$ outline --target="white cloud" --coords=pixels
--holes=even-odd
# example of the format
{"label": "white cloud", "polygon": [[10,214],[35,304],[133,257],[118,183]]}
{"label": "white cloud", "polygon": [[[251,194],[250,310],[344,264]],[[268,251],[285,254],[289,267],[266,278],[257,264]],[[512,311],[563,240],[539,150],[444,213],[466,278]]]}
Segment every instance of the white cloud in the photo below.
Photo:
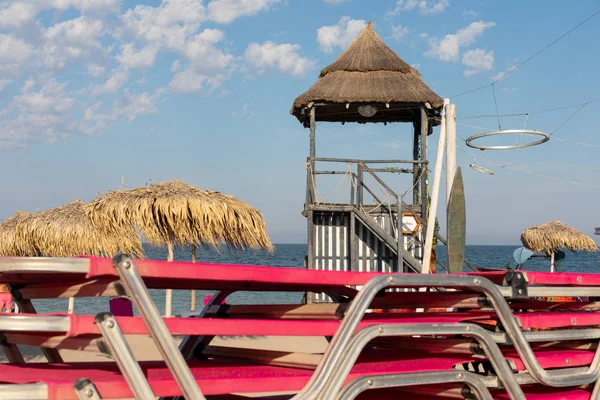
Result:
{"label": "white cloud", "polygon": [[465,10],[462,12],[462,16],[469,17],[475,17],[479,14],[475,11],[473,10],[468,9],[470,10]]}
{"label": "white cloud", "polygon": [[499,73],[493,77],[491,79],[495,81],[501,80],[502,79],[509,73],[518,67],[515,65],[511,65],[504,71]]}
{"label": "white cloud", "polygon": [[62,22],[43,30],[42,35],[44,42],[41,48],[41,58],[44,65],[50,68],[64,68],[69,59],[89,57],[95,51],[100,51],[101,47],[100,43],[98,39],[102,34],[103,25],[102,21],[83,17],[69,20]]}
{"label": "white cloud", "polygon": [[216,45],[224,40],[225,36],[222,31],[215,29],[205,29],[205,30],[187,39],[181,51],[182,54],[186,61],[186,69],[182,70],[184,64],[180,61],[173,64],[172,68],[175,68],[177,72],[170,83],[170,87],[173,91],[180,92],[211,92],[228,78],[234,63],[235,57],[216,47]]}
{"label": "white cloud", "polygon": [[106,72],[106,68],[97,64],[92,63],[87,66],[88,73],[93,77],[98,77],[102,76]]}
{"label": "white cloud", "polygon": [[7,5],[0,9],[0,27],[7,28],[18,28],[33,20],[39,11],[38,7],[33,4],[18,2],[14,2],[10,3],[6,3]]}
{"label": "white cloud", "polygon": [[121,87],[128,81],[129,77],[129,73],[127,69],[119,68],[112,72],[113,73],[111,77],[107,79],[104,84],[95,86],[94,90],[94,94],[113,93],[118,92]]}
{"label": "white cloud", "polygon": [[399,26],[393,26],[392,29],[392,38],[398,41],[404,38],[409,32],[409,28],[405,26],[397,25]]}
{"label": "white cloud", "polygon": [[76,100],[66,89],[66,84],[50,79],[37,91],[32,91],[32,84],[28,82],[24,88],[23,93],[14,97],[10,104],[0,112],[0,118],[3,128],[0,134],[0,147],[23,147],[34,141],[51,143],[62,137],[66,137],[73,132],[71,121],[69,117]]}
{"label": "white cloud", "polygon": [[295,44],[276,44],[270,41],[267,41],[262,44],[251,43],[246,50],[244,56],[246,62],[250,66],[259,74],[263,73],[267,69],[277,69],[284,73],[296,76],[303,76],[306,72],[315,68],[315,62],[311,59],[300,56],[298,53],[300,46]]}
{"label": "white cloud", "polygon": [[132,34],[137,38],[156,45],[164,46],[170,49],[178,49],[182,48],[187,38],[195,32],[199,27],[201,22],[206,20],[206,11],[201,0],[163,0],[161,4],[157,7],[153,7],[144,5],[138,5],[133,9],[128,10],[122,17],[123,22],[125,26],[124,31]]}
{"label": "white cloud", "polygon": [[414,63],[416,64],[411,64],[411,68],[412,66],[415,70],[416,69],[420,68],[420,63]]}
{"label": "white cloud", "polygon": [[517,88],[511,87],[506,87],[502,89],[504,90],[502,91],[507,92],[517,92]]}
{"label": "white cloud", "polygon": [[11,35],[4,34],[0,34],[0,64],[18,64],[25,61],[34,53],[34,49],[31,45]]}
{"label": "white cloud", "polygon": [[462,59],[462,64],[469,68],[463,72],[465,76],[471,76],[485,70],[492,70],[494,66],[494,51],[487,51],[478,48],[476,49],[465,52]]}
{"label": "white cloud", "polygon": [[449,0],[428,1],[426,0],[398,0],[395,9],[392,11],[387,13],[386,16],[389,17],[395,16],[399,14],[404,11],[409,11],[418,10],[421,14],[425,15],[429,15],[438,14],[444,11],[450,4]]}
{"label": "white cloud", "polygon": [[138,68],[146,68],[150,67],[154,64],[158,50],[152,46],[147,46],[138,51],[137,51],[132,43],[122,45],[122,52],[116,58],[124,67],[133,69]]}
{"label": "white cloud", "polygon": [[206,29],[187,40],[182,53],[193,65],[196,70],[203,72],[217,72],[226,69],[234,60],[234,56],[226,53],[214,46],[225,39],[225,35],[222,31],[215,29]]}
{"label": "white cloud", "polygon": [[27,0],[13,1],[5,0],[0,2],[0,27],[7,28],[19,28],[33,21],[42,10],[54,8],[59,10],[76,9],[83,12],[115,12],[119,10],[120,0]]}
{"label": "white cloud", "polygon": [[335,47],[338,46],[343,49],[347,48],[360,32],[365,28],[367,24],[365,20],[355,20],[344,15],[339,21],[337,25],[329,26],[323,26],[317,30],[317,40],[321,49],[327,53],[332,52]]}
{"label": "white cloud", "polygon": [[44,38],[53,42],[57,41],[64,42],[71,44],[86,45],[88,46],[97,44],[97,38],[101,33],[103,25],[102,20],[94,20],[83,16],[78,18],[65,21],[57,24],[45,30],[43,34]]}
{"label": "white cloud", "polygon": [[472,23],[468,26],[459,30],[454,34],[448,34],[441,40],[434,38],[429,39],[430,50],[425,53],[425,56],[434,57],[442,61],[458,61],[461,46],[467,46],[473,44],[476,38],[482,34],[487,29],[497,25],[493,22],[476,21]]}
{"label": "white cloud", "polygon": [[345,1],[343,0],[324,0],[326,3],[335,5],[340,4]]}
{"label": "white cloud", "polygon": [[202,73],[191,68],[189,68],[175,74],[169,85],[170,89],[174,92],[187,93],[197,92],[210,93],[220,86],[223,81],[228,77],[222,74],[218,74],[210,76]]}
{"label": "white cloud", "polygon": [[218,23],[229,24],[239,17],[255,15],[264,10],[267,10],[282,0],[212,0],[207,6],[209,19]]}

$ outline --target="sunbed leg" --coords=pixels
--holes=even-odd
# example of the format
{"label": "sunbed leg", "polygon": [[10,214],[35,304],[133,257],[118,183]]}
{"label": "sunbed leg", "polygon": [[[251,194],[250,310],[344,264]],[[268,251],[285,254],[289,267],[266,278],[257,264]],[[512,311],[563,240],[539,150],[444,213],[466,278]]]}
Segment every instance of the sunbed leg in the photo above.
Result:
{"label": "sunbed leg", "polygon": [[108,349],[101,349],[101,351],[109,353],[115,359],[120,370],[123,375],[136,399],[155,399],[154,394],[139,364],[135,359],[133,354],[117,322],[112,314],[108,312],[103,312],[96,315],[95,320],[103,337],[108,345]]}
{"label": "sunbed leg", "polygon": [[[19,290],[11,286],[10,287],[10,291],[13,298],[16,303],[19,307],[21,313],[37,314],[37,312],[31,301],[31,300],[23,298]],[[58,350],[51,348],[46,348],[42,347],[41,349],[45,356],[48,362],[55,363],[62,363],[63,361]]]}
{"label": "sunbed leg", "polygon": [[102,399],[97,390],[95,386],[89,379],[85,378],[80,378],[75,382],[74,387],[76,393],[79,400],[102,400]]}
{"label": "sunbed leg", "polygon": [[10,343],[8,343],[4,335],[0,333],[0,344],[10,363],[26,363],[21,352],[17,345]]}
{"label": "sunbed leg", "polygon": [[[215,336],[204,336],[188,335],[181,343],[179,348],[184,358],[188,360],[195,358],[204,351],[204,349]],[[211,307],[213,304],[220,304],[232,293],[228,291],[219,291],[213,295],[204,308],[198,315],[196,318],[203,318]]]}
{"label": "sunbed leg", "polygon": [[129,256],[123,255],[117,255],[113,260],[113,264],[121,280],[129,295],[139,312],[152,338],[165,361],[184,397],[189,400],[206,400],[199,387],[184,358],[178,348],[175,344],[174,340],[148,292],[147,288]]}

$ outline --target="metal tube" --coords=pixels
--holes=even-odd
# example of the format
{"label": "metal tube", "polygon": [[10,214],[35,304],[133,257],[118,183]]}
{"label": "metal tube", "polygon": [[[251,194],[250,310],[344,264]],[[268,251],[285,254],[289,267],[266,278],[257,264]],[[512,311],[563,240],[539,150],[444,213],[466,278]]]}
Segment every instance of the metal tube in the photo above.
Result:
{"label": "metal tube", "polygon": [[590,383],[600,377],[600,369],[598,365],[599,346],[593,361],[587,373],[568,374],[562,371],[556,373],[547,371],[541,367],[510,309],[499,288],[486,278],[475,276],[466,276],[423,274],[389,274],[375,277],[365,284],[346,311],[346,315],[332,339],[322,359],[308,383],[293,399],[310,398],[323,387],[334,371],[358,326],[374,297],[382,290],[390,286],[399,287],[437,287],[466,288],[486,294],[527,369],[537,381],[546,385],[559,387],[581,385]]}
{"label": "metal tube", "polygon": [[492,396],[483,381],[481,376],[471,372],[463,371],[437,371],[433,372],[427,372],[407,374],[394,374],[378,376],[369,376],[358,378],[349,383],[336,397],[339,400],[353,400],[363,392],[371,389],[394,388],[406,386],[432,385],[448,383],[463,383],[469,386],[472,390],[476,398],[480,400],[492,400]]}
{"label": "metal tube", "polygon": [[152,400],[156,398],[139,364],[136,360],[117,322],[111,313],[104,312],[96,315],[96,323],[108,345],[110,351],[110,355],[114,358],[120,370],[128,384],[135,398],[143,400]]}
{"label": "metal tube", "polygon": [[122,281],[130,297],[134,303],[151,335],[182,393],[187,400],[205,400],[195,379],[187,365],[185,360],[175,343],[165,323],[155,305],[143,281],[129,256],[123,255],[117,255],[113,260],[113,264]]}
{"label": "metal tube", "polygon": [[48,396],[48,388],[46,383],[33,383],[31,384],[0,384],[0,398],[3,400],[47,400]]}
{"label": "metal tube", "polygon": [[426,164],[429,162],[426,160],[397,160],[392,159],[388,160],[373,160],[351,159],[342,158],[320,157],[314,157],[315,161],[326,162],[356,163],[363,162],[369,164],[400,164],[404,163],[409,164]]}
{"label": "metal tube", "polygon": [[511,370],[505,360],[498,346],[484,329],[473,324],[390,324],[388,325],[376,325],[367,327],[358,332],[346,348],[335,368],[320,393],[321,398],[330,398],[341,389],[343,383],[365,346],[376,337],[382,337],[416,335],[463,335],[475,339],[479,343],[512,400],[519,400],[524,398],[523,393]]}
{"label": "metal tube", "polygon": [[86,274],[89,269],[89,259],[85,258],[63,258],[41,257],[2,257],[0,260],[0,272],[10,273],[25,272],[71,273],[78,274]]}

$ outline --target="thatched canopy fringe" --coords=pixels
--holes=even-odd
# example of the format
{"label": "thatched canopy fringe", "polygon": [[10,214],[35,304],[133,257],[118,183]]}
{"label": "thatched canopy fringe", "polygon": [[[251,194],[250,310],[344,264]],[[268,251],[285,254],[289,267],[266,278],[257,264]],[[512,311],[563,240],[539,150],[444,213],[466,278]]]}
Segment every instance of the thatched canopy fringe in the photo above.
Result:
{"label": "thatched canopy fringe", "polygon": [[23,253],[30,248],[35,249],[36,253],[42,256],[59,257],[69,257],[83,255],[106,256],[113,256],[121,252],[126,252],[134,256],[143,257],[141,241],[132,227],[127,227],[105,231],[93,225],[91,221],[84,213],[84,202],[77,200],[68,204],[49,210],[27,216],[17,224],[16,234],[18,251]]}
{"label": "thatched canopy fringe", "polygon": [[543,252],[548,255],[563,248],[573,251],[597,251],[598,247],[592,238],[582,232],[570,227],[559,221],[551,221],[551,222],[529,228],[524,231],[521,236],[521,242],[527,248],[535,252]]}
{"label": "thatched canopy fringe", "polygon": [[85,208],[87,214],[97,227],[108,230],[116,228],[137,227],[149,243],[156,246],[163,246],[172,243],[178,246],[195,245],[218,247],[223,242],[234,248],[250,248],[270,251],[274,248],[267,234],[264,220],[257,210],[232,196],[212,191],[198,189],[179,180],[172,180],[134,189],[111,191],[88,204]]}
{"label": "thatched canopy fringe", "polygon": [[[423,81],[418,71],[405,62],[381,40],[370,22],[350,45],[333,63],[322,70],[316,83],[295,100],[291,111],[301,122],[306,123],[307,114],[306,110],[311,104],[324,103],[317,108],[316,121],[369,122],[369,120],[360,117],[354,106],[346,109],[345,105],[379,103],[384,105],[372,121],[377,122],[406,122],[411,120],[411,108],[417,108],[428,103],[433,114],[443,106],[443,99],[430,89]],[[344,108],[336,108],[335,104],[344,105]]]}
{"label": "thatched canopy fringe", "polygon": [[34,248],[27,248],[24,246],[17,247],[16,238],[16,232],[17,224],[25,218],[30,215],[27,211],[18,210],[16,214],[2,222],[0,225],[0,256],[35,256],[37,255]]}

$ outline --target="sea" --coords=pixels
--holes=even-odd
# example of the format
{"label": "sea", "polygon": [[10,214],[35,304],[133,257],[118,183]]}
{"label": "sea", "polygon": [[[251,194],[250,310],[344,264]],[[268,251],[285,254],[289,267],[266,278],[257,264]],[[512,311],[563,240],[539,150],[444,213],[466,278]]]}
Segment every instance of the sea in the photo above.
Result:
{"label": "sea", "polygon": [[[304,258],[307,253],[307,244],[278,244],[274,253],[268,254],[261,251],[221,249],[217,251],[213,249],[198,249],[197,262],[275,266],[299,268],[304,268]],[[521,246],[473,245],[466,247],[466,258],[477,267],[486,268],[513,268],[517,265],[513,258],[513,252]],[[229,297],[227,301],[231,304],[296,304],[301,302],[302,293],[266,292],[238,292]],[[567,251],[558,268],[563,271],[594,273],[600,272],[600,252],[591,253],[583,252],[573,253]],[[94,315],[99,312],[109,310],[108,298],[96,297],[92,298],[76,298],[74,311],[78,314]],[[174,290],[172,303],[173,315],[188,315],[191,311],[191,291]],[[32,301],[38,313],[66,312],[68,307],[68,299],[41,299]],[[549,259],[535,258],[525,262],[525,270],[540,271],[550,271]],[[167,249],[145,246],[145,252],[148,259],[167,260]],[[159,311],[164,312],[165,306],[165,290],[151,290],[151,294]],[[177,261],[191,261],[191,248],[176,248],[173,258]],[[213,293],[212,291],[203,291],[197,290],[197,311],[202,308],[204,297]],[[437,245],[436,253],[439,260],[445,264],[446,258],[446,247]]]}

